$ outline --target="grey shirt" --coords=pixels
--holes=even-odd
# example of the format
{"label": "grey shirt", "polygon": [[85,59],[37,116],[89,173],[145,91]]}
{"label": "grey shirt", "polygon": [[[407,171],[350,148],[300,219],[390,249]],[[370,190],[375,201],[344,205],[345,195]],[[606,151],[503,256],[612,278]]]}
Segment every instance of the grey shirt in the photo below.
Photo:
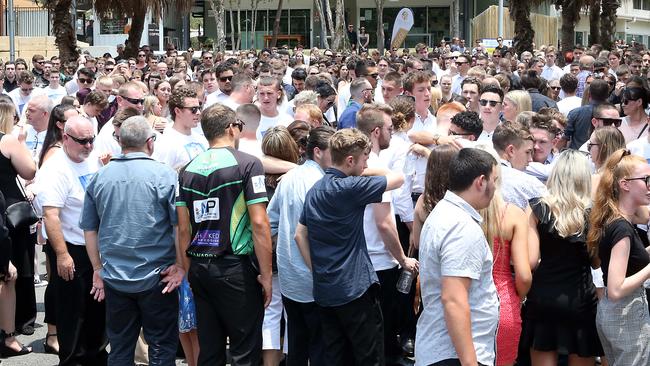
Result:
{"label": "grey shirt", "polygon": [[493,257],[480,225],[482,218],[476,210],[460,197],[448,190],[444,198],[434,208],[423,225],[420,243],[420,277],[423,311],[417,323],[416,342],[416,365],[427,365],[446,359],[458,358],[447,328],[441,296],[441,284],[443,277],[462,277],[470,279],[469,300],[471,323],[471,333],[478,362],[487,365],[493,365],[495,361],[495,349],[496,333],[499,316],[499,302],[492,275]]}
{"label": "grey shirt", "polygon": [[173,227],[177,222],[175,199],[177,180],[176,173],[170,168],[162,163],[153,160],[143,153],[131,153],[120,156],[98,171],[87,187],[82,214],[79,225],[83,231],[98,231],[98,247],[103,267],[101,273],[105,283],[118,291],[130,293],[141,292],[150,289],[160,281],[160,272],[174,263],[176,259]]}

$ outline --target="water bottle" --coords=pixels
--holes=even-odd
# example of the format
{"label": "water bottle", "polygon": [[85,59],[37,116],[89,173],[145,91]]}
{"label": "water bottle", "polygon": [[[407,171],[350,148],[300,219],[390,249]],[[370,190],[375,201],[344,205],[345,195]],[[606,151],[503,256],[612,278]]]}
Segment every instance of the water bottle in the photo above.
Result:
{"label": "water bottle", "polygon": [[396,287],[399,292],[404,294],[408,294],[410,291],[411,287],[414,277],[414,273],[406,269],[403,269],[401,273]]}

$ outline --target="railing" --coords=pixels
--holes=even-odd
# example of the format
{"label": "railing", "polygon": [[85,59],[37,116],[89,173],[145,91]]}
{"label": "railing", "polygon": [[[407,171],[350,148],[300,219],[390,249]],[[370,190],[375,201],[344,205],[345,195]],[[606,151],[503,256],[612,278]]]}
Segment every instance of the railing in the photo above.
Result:
{"label": "railing", "polygon": [[[47,36],[51,35],[51,24],[48,10],[38,7],[31,7],[27,8],[15,8],[14,10],[16,23],[15,24],[15,36]],[[9,35],[8,24],[8,10],[5,10],[2,16],[2,29],[3,35]]]}

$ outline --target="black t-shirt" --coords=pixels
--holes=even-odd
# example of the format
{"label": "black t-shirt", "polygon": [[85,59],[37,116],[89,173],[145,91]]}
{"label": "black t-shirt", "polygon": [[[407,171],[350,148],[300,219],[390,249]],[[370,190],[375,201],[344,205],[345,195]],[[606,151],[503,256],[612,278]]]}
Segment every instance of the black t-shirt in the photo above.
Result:
{"label": "black t-shirt", "polygon": [[626,277],[633,275],[650,263],[650,256],[644,247],[640,237],[632,224],[624,218],[619,218],[604,228],[604,234],[599,244],[599,257],[600,257],[604,283],[607,287],[607,278],[612,249],[615,244],[626,237],[630,239],[630,250],[626,273]]}

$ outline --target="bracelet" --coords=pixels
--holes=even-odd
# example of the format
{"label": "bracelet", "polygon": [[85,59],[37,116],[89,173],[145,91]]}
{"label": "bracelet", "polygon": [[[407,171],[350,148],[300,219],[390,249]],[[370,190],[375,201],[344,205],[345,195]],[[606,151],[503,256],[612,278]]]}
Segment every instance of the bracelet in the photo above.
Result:
{"label": "bracelet", "polygon": [[438,145],[439,140],[441,136],[440,134],[435,134],[433,137],[433,141],[435,145]]}

